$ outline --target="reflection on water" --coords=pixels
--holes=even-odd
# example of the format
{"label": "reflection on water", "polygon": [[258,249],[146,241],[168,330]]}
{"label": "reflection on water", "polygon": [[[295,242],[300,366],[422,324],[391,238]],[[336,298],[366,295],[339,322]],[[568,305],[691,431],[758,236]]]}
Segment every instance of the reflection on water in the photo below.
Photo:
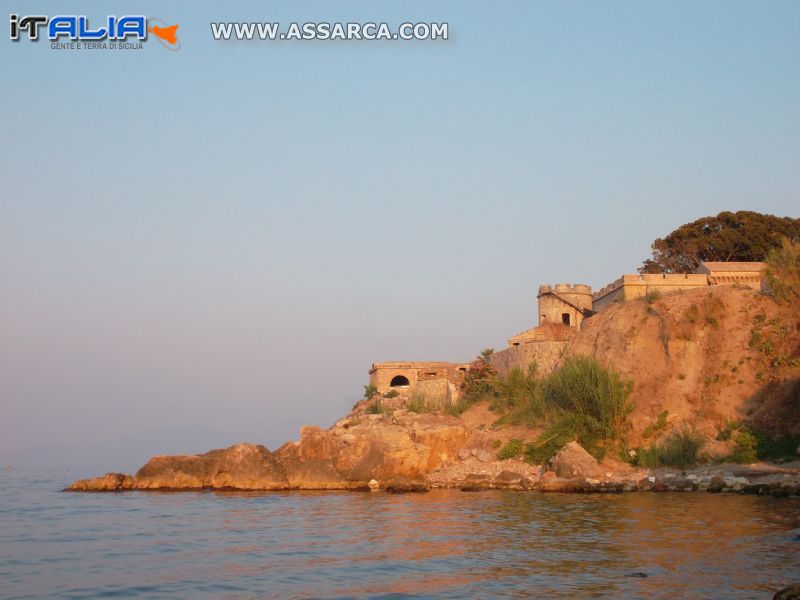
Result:
{"label": "reflection on water", "polygon": [[99,597],[340,597],[390,594],[472,597],[567,595],[585,597],[765,597],[800,576],[800,500],[703,494],[546,495],[532,493],[439,491],[421,495],[346,492],[65,494],[56,491],[76,477],[74,473],[40,474],[0,471],[0,597]]}

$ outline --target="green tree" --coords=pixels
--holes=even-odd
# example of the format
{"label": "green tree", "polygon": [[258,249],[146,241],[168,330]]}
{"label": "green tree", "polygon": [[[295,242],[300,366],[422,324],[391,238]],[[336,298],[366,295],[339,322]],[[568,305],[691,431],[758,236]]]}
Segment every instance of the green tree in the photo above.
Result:
{"label": "green tree", "polygon": [[683,225],[665,237],[655,240],[652,245],[652,258],[645,260],[639,269],[640,273],[694,273],[702,261],[764,261],[772,250],[779,248],[784,238],[794,241],[800,240],[800,219],[781,217],[749,211],[723,212],[715,216],[704,217],[693,222]]}

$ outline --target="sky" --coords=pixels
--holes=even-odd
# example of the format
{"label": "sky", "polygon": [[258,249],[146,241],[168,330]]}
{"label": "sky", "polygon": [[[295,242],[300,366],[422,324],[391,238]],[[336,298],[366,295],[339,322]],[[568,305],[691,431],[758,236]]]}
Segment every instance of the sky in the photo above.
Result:
{"label": "sky", "polygon": [[[600,287],[641,264],[653,240],[692,220],[726,210],[750,210],[800,218],[800,2],[513,2],[361,0],[199,2],[50,2],[13,0],[5,6],[18,14],[146,15],[179,24],[180,52],[170,52],[150,39],[140,51],[52,50],[47,42],[0,42],[0,465],[76,466],[90,475],[109,470],[133,471],[154,454],[199,452],[247,440],[276,449],[305,423],[328,427],[362,395],[371,362],[389,360],[468,360],[486,347],[503,348],[508,337],[536,324],[536,290],[541,283],[578,282]],[[209,22],[233,21],[448,22],[450,40],[410,42],[214,42]]]}

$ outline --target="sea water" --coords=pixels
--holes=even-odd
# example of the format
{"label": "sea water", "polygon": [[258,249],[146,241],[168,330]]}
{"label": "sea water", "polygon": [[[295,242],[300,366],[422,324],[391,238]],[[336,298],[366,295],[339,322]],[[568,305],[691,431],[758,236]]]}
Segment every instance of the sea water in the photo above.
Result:
{"label": "sea water", "polygon": [[776,590],[800,578],[800,499],[698,493],[565,495],[524,492],[465,492],[445,490],[421,494],[396,495],[380,492],[167,492],[67,493],[59,491],[83,473],[57,470],[0,470],[0,598],[168,598],[521,597],[769,598]]}

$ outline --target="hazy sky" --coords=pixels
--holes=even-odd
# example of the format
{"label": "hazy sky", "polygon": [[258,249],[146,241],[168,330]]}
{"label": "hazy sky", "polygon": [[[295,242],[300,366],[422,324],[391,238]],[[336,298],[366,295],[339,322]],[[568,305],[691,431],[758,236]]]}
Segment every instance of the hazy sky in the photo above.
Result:
{"label": "hazy sky", "polygon": [[[437,2],[380,1],[186,2],[16,2],[5,5],[19,14],[84,13],[96,19],[138,11],[179,25],[182,51],[170,52],[151,41],[139,52],[57,51],[42,43],[0,41],[0,182],[0,464],[79,465],[87,470],[135,469],[154,453],[198,452],[246,440],[274,447],[296,436],[300,424],[329,425],[360,397],[371,362],[385,360],[467,360],[486,346],[504,347],[506,338],[535,324],[535,295],[539,283],[584,282],[598,287],[635,268],[649,253],[649,243],[681,224],[718,211],[746,209],[800,217],[800,2]],[[237,19],[257,21],[448,21],[451,39],[444,42],[214,42],[208,22]]]}

